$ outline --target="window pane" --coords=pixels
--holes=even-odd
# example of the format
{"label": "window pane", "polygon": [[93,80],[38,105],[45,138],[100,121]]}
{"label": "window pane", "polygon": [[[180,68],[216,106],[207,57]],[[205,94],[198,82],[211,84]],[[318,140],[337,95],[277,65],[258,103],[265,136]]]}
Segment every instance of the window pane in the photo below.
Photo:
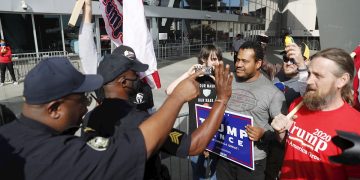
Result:
{"label": "window pane", "polygon": [[212,43],[216,41],[216,23],[213,21],[202,21],[202,42],[207,44],[208,43]]}
{"label": "window pane", "polygon": [[201,10],[201,1],[203,0],[183,0],[183,7],[186,9],[188,9]]}
{"label": "window pane", "polygon": [[111,52],[111,41],[109,36],[106,31],[105,24],[103,18],[99,18],[99,22],[100,36],[101,52],[101,56],[103,56],[107,54],[110,54]]}
{"label": "window pane", "polygon": [[[210,11],[215,12],[217,9],[217,2],[218,4],[217,0],[202,0],[202,10],[206,11]],[[194,1],[196,0],[192,0]]]}
{"label": "window pane", "polygon": [[184,36],[184,40],[185,42],[187,38],[189,40],[187,41],[191,44],[201,43],[201,21],[199,20],[192,20],[186,19],[185,21]]}
{"label": "window pane", "polygon": [[216,28],[217,32],[217,42],[227,42],[229,39],[229,32],[230,28],[229,26],[229,22],[219,22],[215,23],[217,24],[217,30]]}
{"label": "window pane", "polygon": [[70,15],[64,15],[62,16],[63,22],[64,35],[65,47],[65,51],[66,51],[70,54],[78,54],[79,52],[78,36],[79,32],[80,24],[82,17],[77,18],[79,19],[74,27],[68,26],[67,24],[70,18]]}
{"label": "window pane", "polygon": [[12,49],[13,54],[14,53],[26,53],[35,52],[35,46],[32,25],[31,15],[23,14],[0,14],[0,19],[1,19],[4,36],[5,41],[9,44]]}
{"label": "window pane", "polygon": [[256,8],[256,3],[252,2],[255,0],[250,0],[249,3],[249,15],[251,16],[255,16],[256,14],[255,10],[256,10],[255,6]]}
{"label": "window pane", "polygon": [[181,43],[181,21],[180,19],[168,18],[158,18],[158,23],[159,33],[159,38],[162,44],[163,43]]}
{"label": "window pane", "polygon": [[236,14],[240,15],[241,14],[240,7],[240,0],[229,0],[230,4],[229,6],[230,8],[230,13],[232,14]]}
{"label": "window pane", "polygon": [[230,0],[220,0],[218,3],[218,8],[217,12],[224,13],[230,13],[230,6],[229,8],[230,4]]}
{"label": "window pane", "polygon": [[62,51],[63,49],[62,45],[61,30],[59,16],[57,15],[34,15],[37,38],[37,40],[39,52],[54,51]]}
{"label": "window pane", "polygon": [[241,7],[241,11],[243,15],[249,15],[249,0],[242,0]]}

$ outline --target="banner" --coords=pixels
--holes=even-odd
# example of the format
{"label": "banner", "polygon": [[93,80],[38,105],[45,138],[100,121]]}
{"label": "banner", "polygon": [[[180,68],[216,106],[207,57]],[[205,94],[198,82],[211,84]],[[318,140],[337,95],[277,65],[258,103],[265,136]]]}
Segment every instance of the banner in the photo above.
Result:
{"label": "banner", "polygon": [[[252,117],[235,113],[226,111],[224,115],[223,119],[218,131],[207,146],[207,150],[219,155],[222,157],[227,159],[252,170],[256,169],[255,168],[254,159],[254,143],[249,139],[245,129],[245,125],[253,125],[253,119]],[[211,108],[209,107],[196,104],[195,106],[196,112],[196,119],[198,127],[203,123],[208,116],[210,112]]]}
{"label": "banner", "polygon": [[117,47],[121,45],[123,41],[123,23],[122,4],[122,0],[100,0],[100,10],[102,14],[103,20],[104,18],[105,28],[107,33],[112,41]]}
{"label": "banner", "polygon": [[153,45],[153,41],[150,33],[147,27],[144,11],[143,2],[142,0],[100,0],[100,8],[105,24],[106,31],[113,43],[117,46],[119,46],[123,44],[130,47],[134,49],[137,59],[143,63],[149,65],[148,70],[142,73],[139,73],[140,78],[145,80],[152,88],[161,88],[160,78],[157,69],[157,63]]}
{"label": "banner", "polygon": [[143,1],[141,0],[123,0],[123,9],[124,19],[123,34],[124,36],[123,41],[124,45],[130,46],[134,49],[136,56],[141,62],[149,65],[149,69],[144,73],[140,74],[140,78],[145,77],[146,82],[153,88],[160,88],[161,86],[159,75],[157,69],[157,63],[153,45],[153,40],[151,35],[147,27],[144,10]]}

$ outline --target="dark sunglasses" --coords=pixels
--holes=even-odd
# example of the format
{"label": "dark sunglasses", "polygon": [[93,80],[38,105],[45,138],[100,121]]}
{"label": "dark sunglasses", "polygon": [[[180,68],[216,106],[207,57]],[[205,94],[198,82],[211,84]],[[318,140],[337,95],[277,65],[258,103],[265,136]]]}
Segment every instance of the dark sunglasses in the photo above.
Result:
{"label": "dark sunglasses", "polygon": [[290,62],[291,64],[295,64],[295,63],[294,59],[287,58],[283,58],[284,63],[286,63]]}

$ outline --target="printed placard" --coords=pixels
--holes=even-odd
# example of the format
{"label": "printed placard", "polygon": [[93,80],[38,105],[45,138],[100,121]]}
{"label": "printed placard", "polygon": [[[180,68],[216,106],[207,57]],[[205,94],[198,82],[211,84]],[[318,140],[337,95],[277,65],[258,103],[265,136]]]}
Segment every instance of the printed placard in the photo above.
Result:
{"label": "printed placard", "polygon": [[[254,159],[254,143],[248,137],[245,127],[247,125],[253,125],[253,118],[250,116],[242,115],[237,113],[226,111],[224,115],[223,119],[218,131],[207,146],[207,150],[219,155],[222,157],[227,159],[252,170],[256,169],[255,168]],[[198,104],[195,104],[197,126],[199,127],[205,120],[208,116],[212,107],[203,106]]]}

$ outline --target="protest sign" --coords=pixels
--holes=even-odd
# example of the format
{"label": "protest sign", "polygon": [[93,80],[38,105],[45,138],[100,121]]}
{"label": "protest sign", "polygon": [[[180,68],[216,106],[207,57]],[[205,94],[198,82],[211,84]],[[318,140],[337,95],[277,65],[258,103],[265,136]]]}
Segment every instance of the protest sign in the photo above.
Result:
{"label": "protest sign", "polygon": [[[243,115],[236,113],[225,111],[223,119],[218,131],[207,146],[207,150],[219,155],[222,157],[248,168],[254,170],[255,166],[254,161],[254,143],[248,137],[245,127],[247,125],[253,125],[253,118],[250,116]],[[196,112],[196,120],[198,126],[202,124],[208,116],[212,108],[196,104],[195,106]]]}

